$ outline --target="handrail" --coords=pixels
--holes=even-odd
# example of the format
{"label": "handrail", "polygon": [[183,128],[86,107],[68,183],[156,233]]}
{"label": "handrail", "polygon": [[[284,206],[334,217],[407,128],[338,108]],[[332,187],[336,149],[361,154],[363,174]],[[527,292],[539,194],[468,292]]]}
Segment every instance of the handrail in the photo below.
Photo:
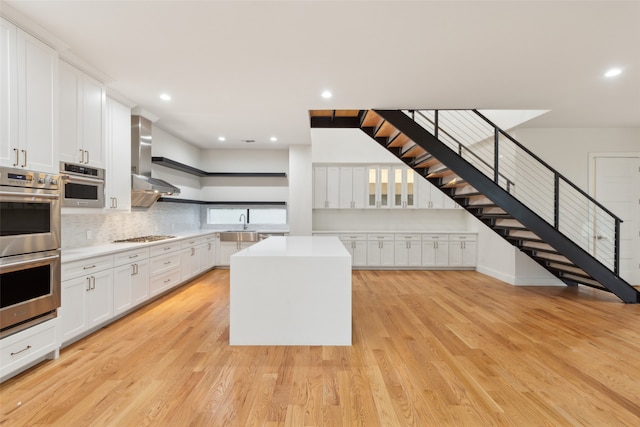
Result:
{"label": "handrail", "polygon": [[[473,157],[472,164],[495,183],[510,192],[511,185],[521,188],[514,197],[526,203],[533,203],[530,208],[555,229],[571,239],[579,246],[601,262],[609,264],[609,268],[617,275],[619,271],[620,261],[620,218],[503,130],[476,109],[417,110],[409,109],[403,112],[455,152],[461,157],[465,157],[469,152]],[[502,159],[502,152],[505,148],[515,154]],[[511,175],[511,179],[501,172]],[[535,174],[539,182],[530,174]]]}
{"label": "handrail", "polygon": [[580,188],[543,160],[521,144],[510,135],[501,129],[482,114],[474,108],[471,110],[484,120],[521,149],[540,163],[580,193],[615,219],[620,221],[622,223],[623,221],[608,209]]}
{"label": "handrail", "polygon": [[[492,169],[492,166],[487,162],[475,153],[467,148],[452,135],[442,128],[438,130],[446,135],[457,144],[459,149],[457,153],[461,154],[463,148],[470,154],[474,156],[475,158],[486,166]],[[437,128],[436,123],[426,116],[419,110],[407,110],[412,112],[412,114],[416,112],[422,117]],[[509,189],[517,184],[499,172],[497,174],[507,181],[507,189]],[[436,112],[439,110],[435,110]]]}

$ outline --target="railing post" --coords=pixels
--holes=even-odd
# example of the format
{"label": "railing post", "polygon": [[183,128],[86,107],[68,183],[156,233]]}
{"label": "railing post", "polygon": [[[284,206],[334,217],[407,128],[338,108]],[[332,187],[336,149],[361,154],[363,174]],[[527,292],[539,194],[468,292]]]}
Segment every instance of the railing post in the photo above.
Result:
{"label": "railing post", "polygon": [[560,178],[559,173],[555,172],[554,175],[554,228],[559,229],[559,207],[560,201],[559,188],[559,184]]}
{"label": "railing post", "polygon": [[494,127],[494,182],[499,185],[499,181],[498,183],[499,177],[499,131],[497,127]]}
{"label": "railing post", "polygon": [[614,253],[614,273],[619,276],[620,253],[620,219],[615,218],[615,230]]}
{"label": "railing post", "polygon": [[434,135],[436,139],[439,139],[439,110],[434,110]]}

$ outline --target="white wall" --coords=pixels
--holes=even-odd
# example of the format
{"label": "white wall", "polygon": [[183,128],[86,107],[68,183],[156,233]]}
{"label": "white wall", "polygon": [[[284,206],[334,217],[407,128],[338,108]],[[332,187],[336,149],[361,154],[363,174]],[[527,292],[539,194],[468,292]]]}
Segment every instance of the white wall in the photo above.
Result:
{"label": "white wall", "polygon": [[312,159],[313,163],[366,163],[370,164],[383,163],[389,164],[392,163],[401,164],[403,163],[359,129],[345,128],[347,129],[333,129],[311,128],[312,150]]}
{"label": "white wall", "polygon": [[[203,200],[218,201],[268,201],[287,202],[289,198],[289,178],[259,177],[207,177],[201,179]],[[289,174],[289,150],[201,150],[201,168],[208,172],[283,172]]]}
{"label": "white wall", "polygon": [[[152,156],[157,157],[165,157],[170,159],[193,167],[200,168],[200,149],[186,142],[163,130],[154,124],[152,128]],[[160,165],[152,164],[152,176],[166,181],[180,188],[181,192],[177,197],[182,199],[201,200],[201,185],[199,177],[182,172],[170,169]]]}

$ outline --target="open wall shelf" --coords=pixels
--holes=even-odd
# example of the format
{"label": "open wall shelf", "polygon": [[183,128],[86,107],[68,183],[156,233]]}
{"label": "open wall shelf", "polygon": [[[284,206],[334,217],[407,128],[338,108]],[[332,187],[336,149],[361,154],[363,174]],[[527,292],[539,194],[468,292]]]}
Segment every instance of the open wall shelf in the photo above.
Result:
{"label": "open wall shelf", "polygon": [[170,197],[160,197],[157,202],[183,203],[190,204],[213,205],[245,206],[247,205],[260,206],[286,206],[287,203],[283,201],[209,201],[186,199],[181,199]]}
{"label": "open wall shelf", "polygon": [[163,157],[152,157],[152,163],[162,165],[162,166],[200,177],[267,177],[286,178],[286,172],[209,172]]}

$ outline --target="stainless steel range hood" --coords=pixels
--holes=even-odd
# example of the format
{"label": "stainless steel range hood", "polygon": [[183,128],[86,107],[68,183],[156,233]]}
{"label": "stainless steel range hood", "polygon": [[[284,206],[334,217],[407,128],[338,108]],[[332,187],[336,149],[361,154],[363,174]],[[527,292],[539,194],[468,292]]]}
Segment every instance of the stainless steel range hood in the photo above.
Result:
{"label": "stainless steel range hood", "polygon": [[151,177],[151,168],[152,124],[150,120],[140,115],[133,115],[131,119],[132,144],[131,149],[132,179],[131,207],[149,207],[158,200],[161,196],[168,195],[176,195],[180,193],[180,189],[163,180]]}

